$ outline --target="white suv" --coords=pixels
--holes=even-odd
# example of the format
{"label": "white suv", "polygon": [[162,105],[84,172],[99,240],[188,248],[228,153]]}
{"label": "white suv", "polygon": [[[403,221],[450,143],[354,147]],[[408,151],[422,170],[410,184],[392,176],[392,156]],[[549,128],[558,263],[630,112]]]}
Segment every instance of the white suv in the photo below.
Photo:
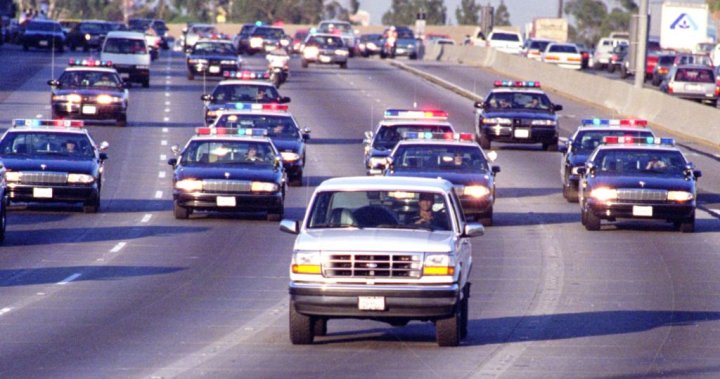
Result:
{"label": "white suv", "polygon": [[519,32],[502,30],[494,30],[487,36],[487,47],[492,47],[502,52],[520,55],[524,44],[522,36]]}
{"label": "white suv", "polygon": [[107,34],[101,50],[101,55],[100,59],[104,61],[111,61],[114,67],[123,78],[130,82],[140,82],[145,88],[149,87],[150,79],[150,65],[151,59],[149,50],[143,33],[124,31],[112,31]]}
{"label": "white suv", "polygon": [[283,220],[279,226],[282,231],[298,235],[294,245],[290,269],[290,302],[289,311],[290,339],[293,344],[311,344],[316,336],[324,336],[327,332],[327,321],[332,318],[353,318],[378,320],[402,327],[412,319],[435,322],[437,343],[441,346],[456,346],[467,333],[470,290],[469,275],[472,268],[472,251],[470,238],[482,235],[484,231],[482,224],[465,222],[460,202],[450,182],[437,178],[391,177],[364,177],[330,178],[318,186],[313,195],[304,221]]}

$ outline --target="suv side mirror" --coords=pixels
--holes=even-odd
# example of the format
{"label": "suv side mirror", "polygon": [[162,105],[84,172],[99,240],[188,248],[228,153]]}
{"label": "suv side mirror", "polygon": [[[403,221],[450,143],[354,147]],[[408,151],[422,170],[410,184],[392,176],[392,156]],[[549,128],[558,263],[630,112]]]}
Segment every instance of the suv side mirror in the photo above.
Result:
{"label": "suv side mirror", "polygon": [[484,102],[485,101],[477,101],[474,103],[474,107],[480,109],[484,108],[485,107]]}
{"label": "suv side mirror", "polygon": [[473,222],[472,222],[465,224],[464,229],[462,235],[465,237],[478,237],[484,235],[484,228],[482,224]]}
{"label": "suv side mirror", "polygon": [[59,87],[60,84],[58,80],[48,80],[47,84],[52,87]]}
{"label": "suv side mirror", "polygon": [[279,227],[280,231],[292,234],[298,234],[299,232],[299,222],[295,220],[283,219],[285,220],[281,220],[280,225]]}
{"label": "suv side mirror", "polygon": [[200,99],[207,102],[211,102],[213,100],[213,96],[210,94],[205,94],[201,95]]}

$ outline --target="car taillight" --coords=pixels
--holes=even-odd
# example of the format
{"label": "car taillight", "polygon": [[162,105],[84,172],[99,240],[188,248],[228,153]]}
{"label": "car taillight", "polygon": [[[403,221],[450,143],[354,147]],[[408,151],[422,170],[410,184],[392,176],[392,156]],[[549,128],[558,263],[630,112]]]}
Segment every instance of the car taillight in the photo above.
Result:
{"label": "car taillight", "polygon": [[720,96],[720,82],[717,82],[716,85],[715,92],[715,96]]}

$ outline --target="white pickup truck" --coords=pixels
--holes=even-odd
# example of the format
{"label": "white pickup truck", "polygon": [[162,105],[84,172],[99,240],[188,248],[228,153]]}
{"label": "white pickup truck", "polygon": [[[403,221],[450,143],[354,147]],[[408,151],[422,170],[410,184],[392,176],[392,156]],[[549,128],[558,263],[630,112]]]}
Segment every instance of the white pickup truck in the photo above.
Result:
{"label": "white pickup truck", "polygon": [[471,238],[484,234],[483,225],[465,221],[460,203],[451,183],[442,179],[402,177],[349,177],[326,180],[315,190],[303,221],[283,220],[280,225],[281,231],[297,234],[290,267],[289,304],[290,339],[293,344],[311,344],[316,336],[326,336],[328,320],[334,318],[351,318],[379,320],[395,326],[403,326],[411,320],[431,321],[436,325],[436,342],[441,346],[457,346],[467,333],[470,290],[469,276],[472,266]]}

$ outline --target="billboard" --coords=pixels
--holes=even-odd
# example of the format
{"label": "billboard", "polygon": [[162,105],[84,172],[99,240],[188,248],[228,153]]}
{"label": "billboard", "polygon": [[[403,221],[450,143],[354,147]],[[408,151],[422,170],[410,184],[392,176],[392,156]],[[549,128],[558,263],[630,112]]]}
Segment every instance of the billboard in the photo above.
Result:
{"label": "billboard", "polygon": [[660,40],[661,47],[665,49],[692,50],[699,42],[708,42],[708,20],[709,14],[707,4],[689,3],[679,3],[667,2],[662,5]]}

